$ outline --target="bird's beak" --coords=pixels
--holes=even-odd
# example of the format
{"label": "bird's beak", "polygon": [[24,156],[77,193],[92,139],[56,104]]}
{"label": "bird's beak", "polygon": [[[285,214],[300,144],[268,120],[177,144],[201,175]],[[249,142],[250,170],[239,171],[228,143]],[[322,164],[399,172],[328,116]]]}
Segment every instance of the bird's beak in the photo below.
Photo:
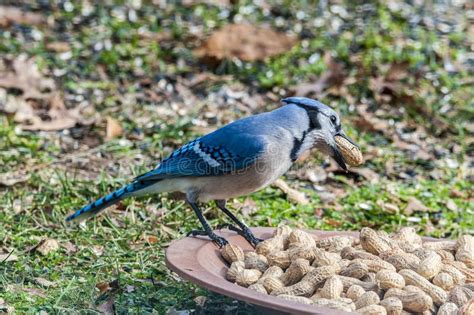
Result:
{"label": "bird's beak", "polygon": [[358,148],[360,147],[352,140],[352,139],[348,137],[346,133],[341,129],[339,129],[341,130],[334,135],[336,136],[340,136],[342,137]]}
{"label": "bird's beak", "polygon": [[[338,145],[334,145],[333,147],[332,145],[333,157],[334,159],[343,170],[347,171],[347,166],[344,158],[337,146]],[[342,137],[352,144],[358,148],[360,147],[353,141],[353,140],[349,138],[345,132],[341,129],[333,136],[338,136]]]}
{"label": "bird's beak", "polygon": [[345,160],[343,156],[340,151],[336,145],[332,145],[331,147],[333,152],[333,157],[334,159],[343,170],[347,171],[347,168]]}

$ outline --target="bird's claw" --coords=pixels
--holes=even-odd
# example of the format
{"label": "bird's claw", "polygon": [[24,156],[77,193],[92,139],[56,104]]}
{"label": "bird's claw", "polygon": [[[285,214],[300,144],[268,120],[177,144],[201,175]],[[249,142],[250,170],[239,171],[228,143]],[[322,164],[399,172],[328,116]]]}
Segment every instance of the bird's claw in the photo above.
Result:
{"label": "bird's claw", "polygon": [[221,229],[226,228],[235,232],[236,232],[243,237],[254,247],[255,247],[263,240],[255,237],[252,232],[248,228],[244,228],[242,229],[234,225],[230,224],[222,224],[217,226],[217,229]]}
{"label": "bird's claw", "polygon": [[212,231],[208,232],[207,232],[203,230],[193,230],[189,232],[188,232],[186,236],[208,236],[213,242],[217,244],[219,248],[221,248],[229,243],[228,242],[225,238],[219,236],[213,232]]}

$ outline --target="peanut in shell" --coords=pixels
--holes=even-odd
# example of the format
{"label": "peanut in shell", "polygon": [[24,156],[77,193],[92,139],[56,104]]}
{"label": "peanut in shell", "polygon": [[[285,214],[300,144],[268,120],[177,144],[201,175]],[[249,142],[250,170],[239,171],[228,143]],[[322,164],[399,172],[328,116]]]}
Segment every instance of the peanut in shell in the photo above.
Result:
{"label": "peanut in shell", "polygon": [[336,136],[335,139],[337,146],[343,157],[346,163],[351,166],[357,166],[361,165],[364,161],[363,158],[362,153],[358,147],[354,145],[344,138],[340,136]]}

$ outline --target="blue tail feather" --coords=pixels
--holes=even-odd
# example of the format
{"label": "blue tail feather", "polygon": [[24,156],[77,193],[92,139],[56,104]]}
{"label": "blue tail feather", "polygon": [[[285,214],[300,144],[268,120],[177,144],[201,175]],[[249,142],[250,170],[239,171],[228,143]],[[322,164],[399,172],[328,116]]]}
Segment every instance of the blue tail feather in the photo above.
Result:
{"label": "blue tail feather", "polygon": [[148,186],[150,183],[140,181],[136,181],[117,190],[85,206],[66,218],[66,221],[71,221],[77,219],[84,219],[93,216],[97,214],[106,208],[116,203],[125,198],[130,196],[131,194]]}

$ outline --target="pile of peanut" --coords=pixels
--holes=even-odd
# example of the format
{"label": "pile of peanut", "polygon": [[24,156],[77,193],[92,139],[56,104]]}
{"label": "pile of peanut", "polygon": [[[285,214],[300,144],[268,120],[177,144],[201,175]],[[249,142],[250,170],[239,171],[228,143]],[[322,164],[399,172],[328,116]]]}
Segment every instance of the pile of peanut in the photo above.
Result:
{"label": "pile of peanut", "polygon": [[230,243],[221,249],[222,257],[231,265],[226,274],[227,279],[239,285],[261,293],[279,297],[287,300],[362,314],[436,314],[440,315],[455,314],[474,314],[474,237],[469,235],[462,236],[456,241],[423,241],[413,228],[404,228],[390,236],[386,232],[363,228],[360,232],[359,238],[348,236],[336,236],[320,238],[301,230],[282,225],[275,230],[272,237],[258,244],[255,251],[245,252],[239,247]]}

